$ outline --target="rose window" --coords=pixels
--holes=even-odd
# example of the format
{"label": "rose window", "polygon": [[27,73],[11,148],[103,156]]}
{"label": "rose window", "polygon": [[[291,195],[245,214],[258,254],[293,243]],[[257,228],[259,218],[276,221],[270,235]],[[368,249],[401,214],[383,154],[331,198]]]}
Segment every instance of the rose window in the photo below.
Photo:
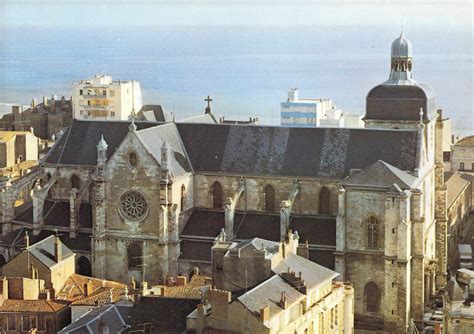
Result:
{"label": "rose window", "polygon": [[121,196],[120,203],[120,211],[125,218],[132,220],[139,220],[143,218],[146,214],[148,209],[147,203],[143,195],[136,191],[128,191]]}

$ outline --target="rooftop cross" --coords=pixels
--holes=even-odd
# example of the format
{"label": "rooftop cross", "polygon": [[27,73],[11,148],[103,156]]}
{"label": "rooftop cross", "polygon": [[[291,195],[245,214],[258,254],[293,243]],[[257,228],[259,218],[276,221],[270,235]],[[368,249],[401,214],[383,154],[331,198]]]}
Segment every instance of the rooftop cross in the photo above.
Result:
{"label": "rooftop cross", "polygon": [[209,94],[206,99],[203,100],[207,102],[207,106],[205,110],[206,115],[207,114],[210,114],[211,113],[210,102],[214,101],[212,100],[214,99],[210,98]]}

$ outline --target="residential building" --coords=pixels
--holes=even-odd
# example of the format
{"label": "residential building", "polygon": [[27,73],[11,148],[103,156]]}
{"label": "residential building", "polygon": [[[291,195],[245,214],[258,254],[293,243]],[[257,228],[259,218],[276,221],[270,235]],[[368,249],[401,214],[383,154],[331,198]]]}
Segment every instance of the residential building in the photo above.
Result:
{"label": "residential building", "polygon": [[142,99],[140,83],[134,80],[126,81],[123,80],[113,81],[110,75],[97,75],[90,79],[81,81],[73,84],[73,114],[75,119],[117,120],[128,120],[132,115],[132,113],[137,113],[142,107]]}
{"label": "residential building", "polygon": [[326,99],[299,99],[299,92],[297,88],[292,88],[288,93],[288,97],[287,101],[281,103],[281,125],[295,127],[336,127],[359,128],[364,126],[362,119],[363,115],[360,115],[343,112],[333,104],[332,100]]}
{"label": "residential building", "polygon": [[[279,243],[257,238],[240,242],[227,241],[225,232],[221,232],[213,248],[213,272],[216,288],[207,291],[206,299],[188,316],[187,325],[188,331],[200,334],[208,330],[225,330],[242,333],[352,333],[354,329],[354,291],[351,286],[340,283],[333,284],[332,280],[339,275],[335,272],[321,266],[297,254],[299,241],[298,235],[289,231],[286,241]],[[218,287],[229,287],[230,291],[222,290]]]}
{"label": "residential building", "polygon": [[28,131],[32,128],[35,135],[44,140],[49,140],[55,137],[70,124],[72,117],[72,98],[67,100],[64,96],[59,99],[55,94],[49,99],[44,95],[42,102],[38,104],[36,99],[32,100],[30,107],[26,109],[22,106],[12,105],[12,113],[4,114],[0,122],[2,130],[19,131]]}
{"label": "residential building", "polygon": [[469,216],[472,212],[474,175],[463,172],[447,172],[444,177],[445,177],[447,192],[447,214],[448,220],[447,224],[448,234],[448,266],[451,272],[455,272],[459,267],[459,261],[458,244],[462,243],[467,230],[470,226],[467,224]]}
{"label": "residential building", "polygon": [[2,280],[2,302],[0,306],[0,326],[2,333],[14,334],[18,333],[29,333],[34,330],[38,332],[50,334],[55,333],[70,322],[70,314],[67,302],[54,300],[54,291],[50,289],[45,289],[45,281],[36,277],[31,278],[15,277],[4,277]]}
{"label": "residential building", "polygon": [[59,238],[52,235],[30,246],[28,241],[26,248],[3,266],[3,275],[10,277],[35,277],[44,280],[46,289],[53,289],[57,292],[64,284],[70,275],[75,272],[75,254],[65,245],[61,242]]}
{"label": "residential building", "polygon": [[474,136],[469,136],[463,138],[459,140],[452,146],[451,151],[451,170],[455,171],[474,172]]}
{"label": "residential building", "polygon": [[36,162],[38,159],[39,139],[33,133],[33,131],[0,131],[0,168],[11,168],[25,161],[31,161]]}

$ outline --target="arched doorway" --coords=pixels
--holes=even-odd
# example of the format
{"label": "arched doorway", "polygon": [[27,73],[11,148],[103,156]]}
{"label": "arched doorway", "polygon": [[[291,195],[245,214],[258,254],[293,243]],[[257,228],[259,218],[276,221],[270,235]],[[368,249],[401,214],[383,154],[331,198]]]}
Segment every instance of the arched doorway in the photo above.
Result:
{"label": "arched doorway", "polygon": [[78,257],[76,269],[77,274],[83,275],[86,276],[91,276],[91,264],[88,258],[84,256]]}

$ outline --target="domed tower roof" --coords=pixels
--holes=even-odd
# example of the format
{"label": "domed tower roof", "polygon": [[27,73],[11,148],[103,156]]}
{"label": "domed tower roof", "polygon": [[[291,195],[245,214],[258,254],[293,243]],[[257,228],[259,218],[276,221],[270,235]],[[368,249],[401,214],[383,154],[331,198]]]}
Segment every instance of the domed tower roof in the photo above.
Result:
{"label": "domed tower roof", "polygon": [[370,90],[366,99],[366,113],[364,118],[367,125],[367,120],[415,121],[419,121],[420,115],[420,108],[424,110],[423,117],[424,120],[430,120],[435,114],[436,109],[435,98],[435,92],[430,86],[417,83],[413,76],[413,63],[412,54],[413,48],[411,43],[402,32],[399,37],[392,42],[391,49],[391,55],[390,74],[388,80]]}
{"label": "domed tower roof", "polygon": [[412,51],[413,49],[412,44],[405,36],[402,32],[398,38],[394,40],[391,46],[391,57],[394,58],[411,58],[412,56]]}

